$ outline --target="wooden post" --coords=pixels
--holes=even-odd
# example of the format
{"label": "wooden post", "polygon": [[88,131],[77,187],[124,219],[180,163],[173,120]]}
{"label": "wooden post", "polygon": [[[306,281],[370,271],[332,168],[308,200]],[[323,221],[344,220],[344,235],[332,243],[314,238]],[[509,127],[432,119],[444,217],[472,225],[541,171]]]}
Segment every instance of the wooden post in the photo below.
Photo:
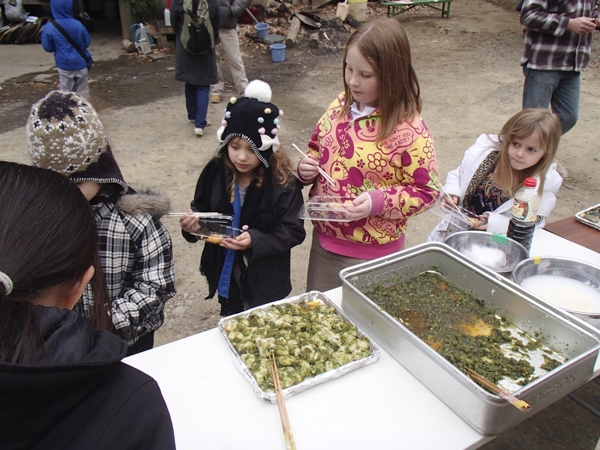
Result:
{"label": "wooden post", "polygon": [[298,17],[293,17],[293,18],[289,27],[285,44],[287,48],[292,48],[298,41],[298,37],[301,23]]}
{"label": "wooden post", "polygon": [[133,23],[128,9],[126,8],[124,0],[118,0],[119,13],[121,24],[122,39],[130,39],[129,32],[129,26]]}
{"label": "wooden post", "polygon": [[316,32],[312,34],[311,33],[309,40],[309,47],[313,49],[314,49],[318,48],[319,44],[319,34],[320,33]]}

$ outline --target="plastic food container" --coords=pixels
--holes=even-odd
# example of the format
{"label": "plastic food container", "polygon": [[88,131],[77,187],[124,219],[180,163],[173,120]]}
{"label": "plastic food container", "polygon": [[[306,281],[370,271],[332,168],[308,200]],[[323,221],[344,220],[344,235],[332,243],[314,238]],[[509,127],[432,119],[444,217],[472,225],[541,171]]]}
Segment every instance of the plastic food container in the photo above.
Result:
{"label": "plastic food container", "polygon": [[201,218],[199,222],[201,229],[197,232],[192,234],[207,240],[208,243],[219,244],[226,238],[237,237],[244,231],[242,230],[223,223],[222,219],[207,219]]}
{"label": "plastic food container", "polygon": [[[251,385],[255,393],[262,399],[276,403],[276,392],[267,392],[262,389],[255,378],[234,347],[229,338],[229,333],[224,329],[228,323],[238,319],[248,317],[253,311],[262,310],[267,310],[274,305],[284,305],[290,303],[313,302],[315,301],[334,308],[338,316],[344,321],[356,326],[330,299],[320,292],[314,291],[298,296],[274,302],[237,314],[223,318],[218,323],[218,327],[231,351],[236,366]],[[357,327],[358,336],[366,338],[370,344],[370,355],[307,379],[282,390],[284,398],[288,398],[309,388],[336,378],[357,369],[376,362],[379,358],[380,350],[376,343],[366,335],[361,329]]]}
{"label": "plastic food container", "polygon": [[449,222],[447,233],[447,235],[460,231],[472,230],[479,226],[487,224],[487,219],[473,213],[458,205],[456,207],[452,207],[443,202],[443,195],[429,210],[443,219]]}
{"label": "plastic food container", "polygon": [[352,203],[354,197],[320,196],[316,196],[310,198],[303,206],[298,214],[298,218],[306,220],[343,222],[349,222],[353,220],[354,207]]}
{"label": "plastic food container", "polygon": [[[342,308],[346,314],[368,333],[374,340],[458,415],[480,433],[486,435],[497,434],[521,422],[581,386],[591,378],[600,348],[600,341],[597,330],[562,310],[530,294],[527,290],[484,267],[474,264],[460,253],[445,244],[430,242],[389,256],[364,263],[340,271],[343,284]],[[525,414],[498,396],[483,389],[388,313],[382,310],[366,295],[374,284],[389,286],[410,279],[427,270],[434,270],[462,289],[474,293],[489,306],[497,309],[502,317],[508,317],[513,325],[531,337],[541,332],[539,339],[541,343],[566,358],[566,362],[514,392],[514,396],[530,404],[531,410]]]}

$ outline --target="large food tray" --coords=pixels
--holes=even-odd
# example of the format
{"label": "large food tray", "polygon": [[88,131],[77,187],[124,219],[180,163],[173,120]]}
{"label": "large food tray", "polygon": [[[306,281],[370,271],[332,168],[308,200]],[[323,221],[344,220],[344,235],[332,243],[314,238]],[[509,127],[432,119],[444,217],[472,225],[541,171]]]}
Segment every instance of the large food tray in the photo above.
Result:
{"label": "large food tray", "polygon": [[583,210],[575,214],[575,219],[581,223],[589,226],[596,229],[600,230],[600,222],[597,223],[587,219],[584,217],[585,213],[586,213],[595,209],[599,209],[600,211],[600,204],[591,207]]}
{"label": "large food tray", "polygon": [[[261,306],[230,316],[221,319],[218,323],[218,327],[226,341],[228,346],[232,353],[236,366],[251,385],[254,391],[261,399],[268,400],[275,405],[276,401],[276,396],[275,392],[267,392],[261,389],[258,383],[247,366],[243,361],[229,339],[228,334],[224,327],[228,323],[233,320],[248,317],[252,311],[260,309],[267,309],[274,305],[282,305],[290,303],[295,303],[317,301],[334,308],[338,316],[344,321],[356,326],[356,324],[338,307],[327,297],[322,292],[313,291],[294,297],[274,302]],[[359,336],[367,338],[371,346],[371,354],[368,356],[305,380],[297,384],[284,389],[282,391],[284,398],[288,398],[309,388],[325,382],[339,377],[347,373],[375,362],[378,360],[380,352],[379,346],[357,326]]]}
{"label": "large food tray", "polygon": [[[343,294],[342,307],[347,314],[401,364],[457,414],[479,432],[485,435],[497,434],[515,425],[579,387],[591,378],[600,348],[600,339],[587,325],[565,312],[534,296],[514,283],[488,269],[473,263],[454,249],[442,243],[429,242],[386,257],[364,263],[342,270],[340,276],[343,282]],[[509,319],[517,328],[532,336],[541,331],[540,339],[543,344],[567,358],[567,362],[514,392],[514,396],[532,405],[530,412],[524,413],[497,396],[483,389],[390,315],[382,310],[364,294],[375,283],[387,286],[416,277],[420,272],[434,270],[462,289],[472,292]]]}

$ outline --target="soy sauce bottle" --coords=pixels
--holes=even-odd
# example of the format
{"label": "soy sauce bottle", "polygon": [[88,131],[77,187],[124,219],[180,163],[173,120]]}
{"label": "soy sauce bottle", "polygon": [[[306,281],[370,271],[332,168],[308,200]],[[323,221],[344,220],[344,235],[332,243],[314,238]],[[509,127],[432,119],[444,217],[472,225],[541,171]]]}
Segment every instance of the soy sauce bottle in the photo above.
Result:
{"label": "soy sauce bottle", "polygon": [[523,245],[528,251],[530,250],[536,223],[538,219],[537,213],[540,201],[536,188],[537,180],[533,178],[526,178],[523,187],[514,196],[512,210],[512,216],[509,225],[507,236]]}

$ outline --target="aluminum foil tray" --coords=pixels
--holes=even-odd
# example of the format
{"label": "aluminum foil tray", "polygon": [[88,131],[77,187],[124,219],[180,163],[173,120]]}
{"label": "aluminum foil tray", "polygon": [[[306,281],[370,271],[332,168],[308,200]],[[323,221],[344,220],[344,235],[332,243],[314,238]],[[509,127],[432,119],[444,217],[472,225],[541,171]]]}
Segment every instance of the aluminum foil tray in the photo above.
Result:
{"label": "aluminum foil tray", "polygon": [[[275,405],[276,401],[276,396],[275,392],[267,392],[261,389],[261,388],[249,369],[233,346],[228,337],[228,334],[223,327],[230,321],[242,318],[248,317],[252,311],[260,309],[267,309],[274,305],[282,305],[290,303],[298,303],[303,302],[318,301],[328,306],[335,308],[337,315],[344,321],[356,326],[354,322],[348,318],[346,314],[321,292],[313,291],[294,297],[274,302],[245,311],[241,313],[223,318],[218,322],[218,327],[232,353],[234,361],[237,367],[251,385],[254,391],[261,399],[268,400]],[[339,377],[347,373],[357,369],[376,362],[379,358],[380,350],[377,344],[357,326],[359,336],[365,337],[369,340],[371,347],[371,354],[364,358],[349,363],[311,378],[309,378],[297,384],[282,390],[284,398],[288,398],[305,390],[314,386]]]}
{"label": "aluminum foil tray", "polygon": [[599,204],[583,210],[575,214],[575,219],[581,223],[589,226],[596,229],[600,230],[600,222],[597,223],[587,219],[584,217],[585,213],[595,209],[600,210],[600,204]]}
{"label": "aluminum foil tray", "polygon": [[[591,378],[600,348],[600,335],[591,326],[530,293],[511,281],[488,269],[472,262],[459,252],[442,243],[429,242],[398,253],[344,269],[339,273],[343,283],[342,307],[345,313],[369,334],[374,340],[458,415],[480,433],[486,435],[498,434],[522,421],[576,389]],[[525,414],[499,397],[486,391],[460,371],[393,317],[382,310],[364,294],[374,283],[388,286],[410,279],[427,270],[434,270],[462,289],[473,293],[485,301],[488,306],[496,308],[499,314],[508,318],[514,326],[531,336],[541,332],[540,342],[567,359],[562,365],[514,392],[514,396],[530,404],[531,410]]]}

